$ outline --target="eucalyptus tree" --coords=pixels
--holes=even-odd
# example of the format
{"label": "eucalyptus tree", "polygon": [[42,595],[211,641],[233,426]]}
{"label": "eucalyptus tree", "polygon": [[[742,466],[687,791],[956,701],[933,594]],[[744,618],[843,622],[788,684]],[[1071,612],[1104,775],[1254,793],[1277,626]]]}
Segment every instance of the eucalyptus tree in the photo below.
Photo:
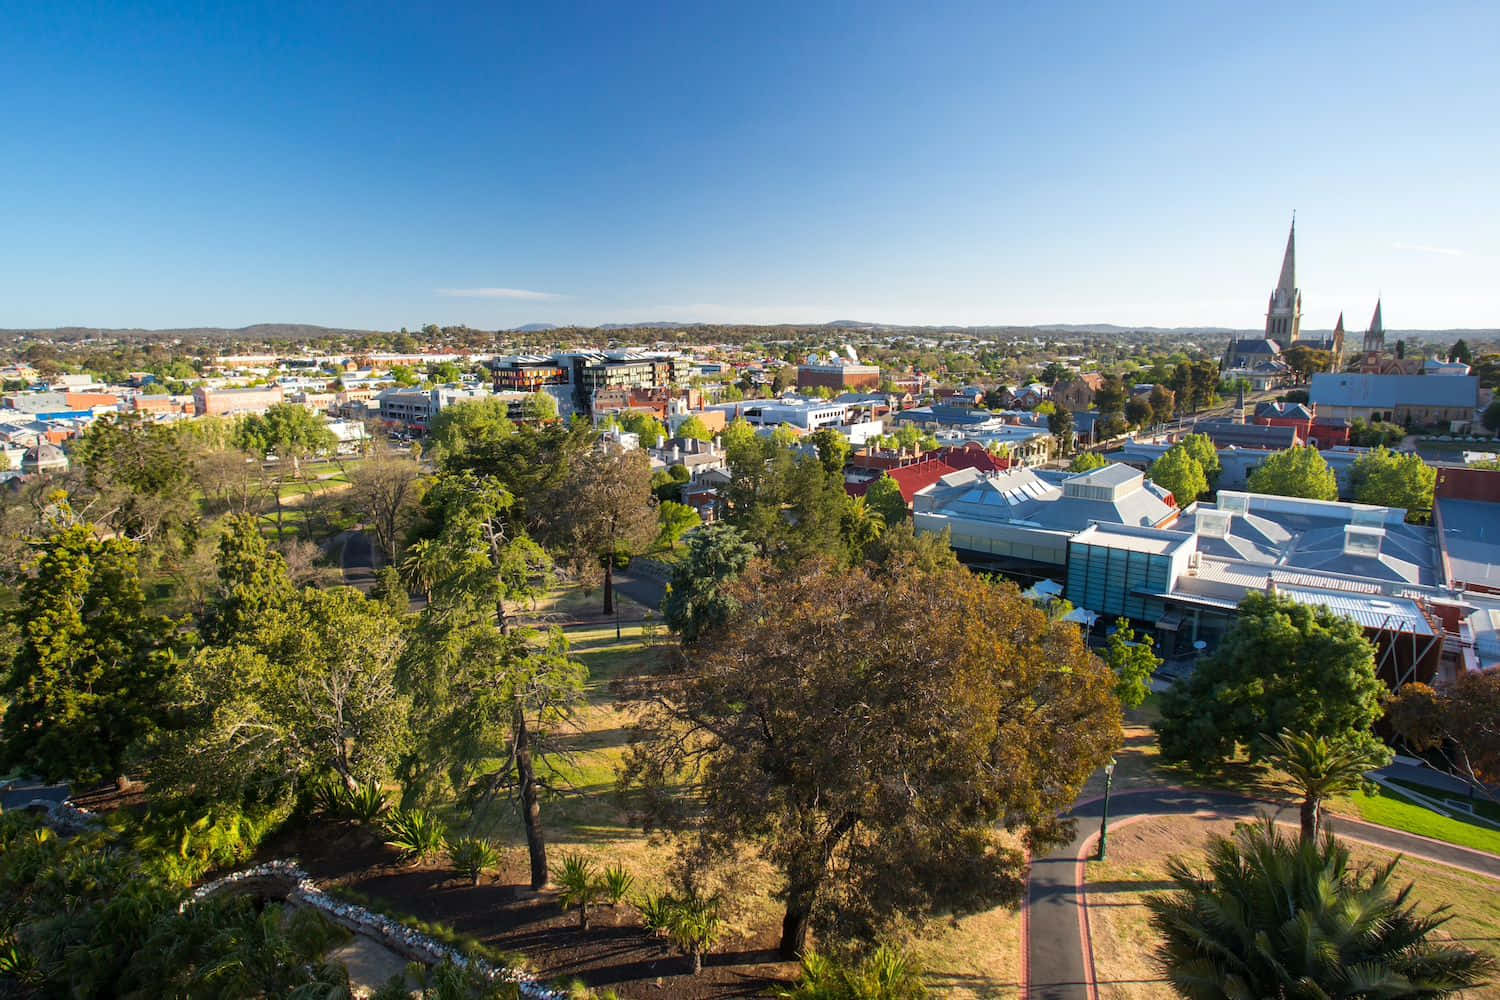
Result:
{"label": "eucalyptus tree", "polygon": [[560,629],[542,629],[516,620],[520,606],[542,595],[552,577],[552,563],[545,550],[514,522],[514,497],[497,479],[470,471],[440,475],[425,498],[427,541],[413,547],[429,598],[403,669],[403,684],[413,697],[413,723],[418,735],[417,750],[402,764],[408,799],[434,796],[443,785],[462,793],[481,812],[503,792],[512,793],[525,828],[533,888],[545,886],[549,874],[540,799],[550,785],[543,759],[560,752],[553,738],[555,730],[568,723],[581,700],[587,669],[570,656],[567,641]]}

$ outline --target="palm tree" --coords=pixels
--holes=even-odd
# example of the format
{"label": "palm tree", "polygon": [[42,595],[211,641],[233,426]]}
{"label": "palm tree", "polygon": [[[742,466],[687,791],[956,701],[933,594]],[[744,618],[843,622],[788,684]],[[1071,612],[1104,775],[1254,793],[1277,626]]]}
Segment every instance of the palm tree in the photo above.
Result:
{"label": "palm tree", "polygon": [[1485,984],[1497,969],[1495,959],[1455,944],[1433,940],[1433,933],[1449,919],[1446,905],[1424,915],[1409,900],[1411,884],[1397,891],[1390,882],[1399,857],[1386,865],[1351,869],[1349,851],[1329,834],[1314,840],[1283,836],[1269,817],[1238,828],[1232,836],[1211,838],[1203,875],[1178,856],[1168,860],[1168,872],[1177,890],[1147,897],[1153,925],[1164,939],[1154,957],[1177,994],[1195,1000],[1232,1000],[1269,997],[1338,1000],[1361,998],[1437,998]]}
{"label": "palm tree", "polygon": [[403,580],[421,592],[425,599],[431,601],[436,583],[442,578],[446,565],[446,556],[433,539],[422,539],[409,546],[400,568]]}
{"label": "palm tree", "polygon": [[843,519],[845,534],[854,550],[861,552],[882,535],[886,526],[885,518],[866,502],[865,497],[851,497],[846,503]]}
{"label": "palm tree", "polygon": [[1303,801],[1300,809],[1301,833],[1304,840],[1316,840],[1322,832],[1322,802],[1335,795],[1367,786],[1366,773],[1388,765],[1393,757],[1389,749],[1370,740],[1362,742],[1332,740],[1309,734],[1295,734],[1285,730],[1270,741],[1269,761],[1289,775],[1300,791]]}

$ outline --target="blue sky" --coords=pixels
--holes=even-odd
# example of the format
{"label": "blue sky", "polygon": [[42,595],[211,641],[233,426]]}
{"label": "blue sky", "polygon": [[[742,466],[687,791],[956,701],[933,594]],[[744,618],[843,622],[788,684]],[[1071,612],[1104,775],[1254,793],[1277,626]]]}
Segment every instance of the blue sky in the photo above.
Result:
{"label": "blue sky", "polygon": [[1391,328],[1500,326],[1500,4],[1108,4],[710,3],[676,4],[76,4],[10,5],[0,52],[0,327],[68,324],[161,327],[282,321],[388,329],[432,322],[491,327],[533,322],[869,320],[924,323],[1116,322],[1121,324],[1258,326],[1277,274],[1289,216],[1296,208],[1306,327],[1329,327],[1341,308],[1361,327],[1381,292]]}

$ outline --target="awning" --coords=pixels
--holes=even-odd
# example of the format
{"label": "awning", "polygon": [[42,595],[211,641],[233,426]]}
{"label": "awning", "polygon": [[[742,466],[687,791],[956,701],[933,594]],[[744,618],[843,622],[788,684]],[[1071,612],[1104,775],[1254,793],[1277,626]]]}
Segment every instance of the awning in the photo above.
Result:
{"label": "awning", "polygon": [[1036,602],[1043,602],[1051,600],[1062,595],[1064,589],[1062,585],[1050,579],[1043,579],[1022,593],[1023,598]]}
{"label": "awning", "polygon": [[1165,631],[1170,631],[1174,632],[1179,630],[1183,623],[1183,615],[1179,612],[1174,611],[1168,613],[1161,618],[1156,624],[1157,629]]}
{"label": "awning", "polygon": [[1082,608],[1076,608],[1061,620],[1077,623],[1088,627],[1092,627],[1099,617],[1096,613]]}

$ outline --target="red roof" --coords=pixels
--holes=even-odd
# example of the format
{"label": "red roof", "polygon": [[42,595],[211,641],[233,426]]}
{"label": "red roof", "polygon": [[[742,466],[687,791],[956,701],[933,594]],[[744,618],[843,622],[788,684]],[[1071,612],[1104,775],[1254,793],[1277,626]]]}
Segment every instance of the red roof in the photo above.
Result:
{"label": "red roof", "polygon": [[984,447],[972,442],[962,447],[951,447],[943,449],[940,453],[941,460],[955,469],[973,468],[988,473],[1004,471],[1011,465],[1010,460],[993,456]]}
{"label": "red roof", "polygon": [[[898,468],[886,470],[885,474],[897,482],[906,505],[910,505],[916,492],[936,483],[942,477],[956,471],[954,467],[937,458],[930,458]],[[845,487],[848,494],[855,497],[864,496],[875,480],[865,482],[855,483],[846,482]]]}

